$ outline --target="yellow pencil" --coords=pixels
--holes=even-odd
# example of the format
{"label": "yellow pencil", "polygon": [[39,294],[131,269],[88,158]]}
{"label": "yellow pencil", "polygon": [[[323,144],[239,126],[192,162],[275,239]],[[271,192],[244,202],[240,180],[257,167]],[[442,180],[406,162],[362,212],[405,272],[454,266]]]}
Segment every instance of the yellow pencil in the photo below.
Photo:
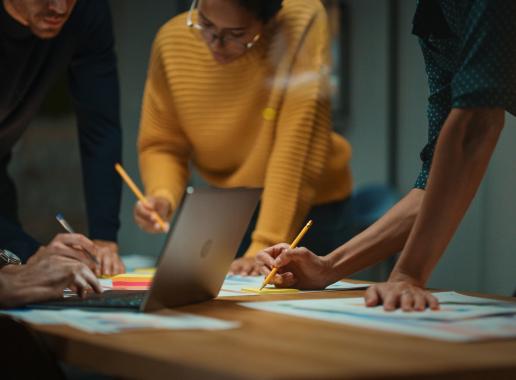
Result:
{"label": "yellow pencil", "polygon": [[[134,182],[125,171],[121,165],[119,163],[115,164],[115,168],[118,173],[121,177],[126,183],[140,201],[146,204],[148,204],[147,200],[143,194],[138,188]],[[162,219],[157,212],[153,212],[152,214],[156,219],[160,226],[163,231],[166,231],[167,229],[165,222]]]}
{"label": "yellow pencil", "polygon": [[[296,247],[301,240],[313,224],[313,220],[309,220],[307,224],[305,226],[300,232],[291,244],[290,247],[292,249],[296,248]],[[261,286],[260,291],[266,286],[275,275],[277,273],[277,269],[278,268],[274,267],[267,277],[266,277]]]}

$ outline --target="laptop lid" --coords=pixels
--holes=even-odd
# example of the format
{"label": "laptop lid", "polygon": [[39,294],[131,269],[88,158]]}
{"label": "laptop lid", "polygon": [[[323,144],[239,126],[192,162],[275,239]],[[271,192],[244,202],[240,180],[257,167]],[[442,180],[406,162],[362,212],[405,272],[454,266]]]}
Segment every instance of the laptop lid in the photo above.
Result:
{"label": "laptop lid", "polygon": [[174,221],[161,254],[157,270],[151,287],[140,309],[146,312],[205,301],[216,297],[221,288],[229,267],[234,258],[256,208],[261,195],[261,189],[235,188],[231,189],[193,188],[189,187],[179,209],[175,214]]}

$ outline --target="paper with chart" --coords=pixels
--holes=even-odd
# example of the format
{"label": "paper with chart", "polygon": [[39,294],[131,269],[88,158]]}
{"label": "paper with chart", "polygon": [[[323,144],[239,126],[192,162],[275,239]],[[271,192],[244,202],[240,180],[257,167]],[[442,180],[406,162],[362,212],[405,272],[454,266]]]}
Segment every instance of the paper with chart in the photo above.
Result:
{"label": "paper with chart", "polygon": [[205,330],[221,330],[239,327],[239,323],[227,321],[185,313],[175,312],[165,315],[147,314],[135,312],[100,312],[79,310],[75,309],[59,310],[53,310],[21,309],[23,310],[1,311],[0,313],[34,324],[59,324],[66,325],[81,330],[92,333],[116,333],[124,331],[139,329],[159,329],[182,330],[198,329]]}
{"label": "paper with chart", "polygon": [[241,303],[244,306],[264,311],[281,313],[289,315],[357,326],[450,341],[465,341],[487,339],[516,337],[516,304],[475,297],[466,296],[453,292],[435,293],[441,304],[442,312],[386,312],[381,308],[370,309],[365,307],[362,298],[347,298],[316,300],[303,300]]}

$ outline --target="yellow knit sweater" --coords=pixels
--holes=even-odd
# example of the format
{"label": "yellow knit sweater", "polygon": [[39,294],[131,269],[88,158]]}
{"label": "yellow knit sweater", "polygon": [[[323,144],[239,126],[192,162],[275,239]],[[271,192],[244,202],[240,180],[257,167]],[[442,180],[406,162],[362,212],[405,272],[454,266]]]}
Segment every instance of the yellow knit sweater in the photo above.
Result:
{"label": "yellow knit sweater", "polygon": [[328,73],[329,62],[327,21],[324,7],[316,0],[285,0],[282,9],[255,46],[235,61],[221,66],[214,60],[205,42],[186,26],[186,14],[179,15],[168,22],[160,29],[153,44],[144,96],[138,145],[141,174],[147,195],[166,197],[174,210],[180,201],[189,177],[189,163],[193,164],[208,183],[217,187],[264,187],[260,212],[247,255],[252,255],[267,246],[291,240],[298,231],[312,206],[346,198],[351,192],[351,176],[348,164],[352,151],[346,140],[331,131]]}

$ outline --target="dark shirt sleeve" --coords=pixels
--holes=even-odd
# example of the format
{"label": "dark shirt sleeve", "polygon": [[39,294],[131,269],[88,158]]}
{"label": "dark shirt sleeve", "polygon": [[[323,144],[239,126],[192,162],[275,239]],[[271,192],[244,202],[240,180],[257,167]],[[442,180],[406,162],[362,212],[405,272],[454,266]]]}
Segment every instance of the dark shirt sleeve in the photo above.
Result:
{"label": "dark shirt sleeve", "polygon": [[23,263],[26,263],[29,257],[33,255],[38,249],[40,245],[37,241],[23,231],[23,229],[18,225],[0,216],[0,248],[9,250],[15,254],[21,259]]}
{"label": "dark shirt sleeve", "polygon": [[116,241],[119,224],[121,181],[114,169],[115,162],[121,162],[121,134],[119,108],[119,87],[111,17],[109,6],[105,0],[78,2],[83,13],[81,20],[84,24],[77,42],[77,48],[69,69],[71,91],[76,111],[79,134],[80,150],[90,238]]}
{"label": "dark shirt sleeve", "polygon": [[[433,44],[432,39],[420,39],[426,70],[430,95],[428,99],[427,115],[428,123],[428,130],[427,143],[419,155],[422,162],[422,166],[414,187],[425,190],[430,170],[436,143],[441,129],[451,109],[451,84],[453,77],[453,72],[438,62],[442,52],[436,51],[438,47]],[[439,46],[444,50],[449,50],[452,46]],[[443,45],[444,40],[440,40],[441,45]]]}
{"label": "dark shirt sleeve", "polygon": [[[454,35],[442,30],[443,34],[435,38],[435,34],[423,34],[420,40],[425,61],[430,93],[428,108],[428,119],[429,125],[428,142],[421,153],[422,167],[415,184],[416,188],[425,189],[438,137],[442,127],[452,108],[500,107],[516,115],[516,21],[516,0],[473,0],[463,19],[464,23],[459,34]],[[422,31],[421,27],[415,29]]]}
{"label": "dark shirt sleeve", "polygon": [[488,107],[500,107],[516,115],[516,0],[475,0],[472,5],[467,17],[462,40],[459,61],[463,63],[453,79],[452,86],[452,108]]}

